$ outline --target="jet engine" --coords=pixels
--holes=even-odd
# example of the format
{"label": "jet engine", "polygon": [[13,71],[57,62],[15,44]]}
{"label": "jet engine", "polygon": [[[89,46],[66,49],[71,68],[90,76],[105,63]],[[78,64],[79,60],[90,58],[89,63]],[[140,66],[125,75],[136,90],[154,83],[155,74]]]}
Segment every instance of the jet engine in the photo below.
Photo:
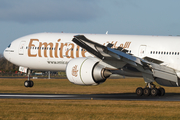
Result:
{"label": "jet engine", "polygon": [[66,74],[69,81],[75,84],[82,85],[97,85],[101,83],[105,82],[105,81],[112,73],[105,69],[104,66],[100,65],[99,63],[99,59],[95,58],[89,58],[83,57],[85,58],[77,58],[70,60],[66,67]]}

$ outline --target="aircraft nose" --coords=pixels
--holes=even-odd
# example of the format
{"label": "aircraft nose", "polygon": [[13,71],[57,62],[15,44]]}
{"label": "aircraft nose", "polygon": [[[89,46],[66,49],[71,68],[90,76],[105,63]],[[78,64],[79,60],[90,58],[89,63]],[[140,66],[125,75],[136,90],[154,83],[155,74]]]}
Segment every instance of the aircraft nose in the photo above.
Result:
{"label": "aircraft nose", "polygon": [[6,48],[3,53],[3,55],[5,58],[6,59],[9,61],[10,61],[11,53],[10,55],[10,50],[9,50]]}
{"label": "aircraft nose", "polygon": [[15,54],[15,50],[13,49],[16,48],[12,46],[12,43],[10,43],[8,47],[4,50],[3,55],[5,58],[6,59],[11,62],[12,62],[11,59],[12,58],[16,58]]}
{"label": "aircraft nose", "polygon": [[6,48],[3,53],[3,55],[7,60],[8,58],[7,57],[7,53]]}

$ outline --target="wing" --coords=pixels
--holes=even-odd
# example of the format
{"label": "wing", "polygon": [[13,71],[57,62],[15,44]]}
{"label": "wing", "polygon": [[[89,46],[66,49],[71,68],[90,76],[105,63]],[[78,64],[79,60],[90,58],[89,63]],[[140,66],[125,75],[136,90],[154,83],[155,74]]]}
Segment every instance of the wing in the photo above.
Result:
{"label": "wing", "polygon": [[[148,58],[144,59],[131,55],[133,54],[128,54],[128,50],[119,47],[116,49],[110,48],[114,45],[110,44],[106,45],[108,46],[104,46],[100,44],[88,39],[83,35],[76,35],[78,36],[74,36],[73,40],[71,40],[81,47],[85,49],[90,53],[97,57],[98,58],[106,62],[106,61],[111,60],[115,60],[120,63],[123,61],[124,63],[129,64],[141,72],[145,82],[150,83],[156,81],[158,84],[166,86],[179,86],[178,83],[178,78],[174,69],[171,68],[166,66],[161,65],[159,64],[163,62],[161,61],[159,61],[152,58]],[[150,62],[154,60],[155,62]],[[107,63],[110,64],[112,63]]]}

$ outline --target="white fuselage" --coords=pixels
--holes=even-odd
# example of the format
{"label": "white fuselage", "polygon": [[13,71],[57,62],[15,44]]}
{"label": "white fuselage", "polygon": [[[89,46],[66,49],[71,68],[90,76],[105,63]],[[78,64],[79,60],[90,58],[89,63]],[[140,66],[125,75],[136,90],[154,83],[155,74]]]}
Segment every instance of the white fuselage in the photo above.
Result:
{"label": "white fuselage", "polygon": [[[10,46],[5,49],[4,54],[5,58],[16,65],[25,67],[30,69],[39,70],[65,71],[67,62],[73,58],[82,57],[88,57],[93,56],[72,42],[73,37],[78,34],[56,33],[39,33],[30,35],[17,39],[12,42]],[[180,54],[180,37],[164,36],[147,36],[125,35],[114,35],[92,34],[83,34],[87,38],[103,45],[110,43],[114,44],[113,48],[122,47],[125,49],[129,50],[129,52],[135,56],[142,58],[147,57],[164,62],[161,64],[173,68],[179,74],[180,68],[179,64]]]}

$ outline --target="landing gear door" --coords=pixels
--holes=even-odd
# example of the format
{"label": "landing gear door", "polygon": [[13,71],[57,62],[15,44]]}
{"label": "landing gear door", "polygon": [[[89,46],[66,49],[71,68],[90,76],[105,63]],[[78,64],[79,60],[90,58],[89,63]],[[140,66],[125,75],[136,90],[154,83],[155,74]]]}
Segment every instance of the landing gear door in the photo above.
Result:
{"label": "landing gear door", "polygon": [[19,55],[24,55],[25,43],[25,41],[21,41],[21,42],[19,46]]}
{"label": "landing gear door", "polygon": [[145,57],[146,53],[146,47],[148,46],[144,45],[141,45],[139,49],[139,57],[141,58]]}

